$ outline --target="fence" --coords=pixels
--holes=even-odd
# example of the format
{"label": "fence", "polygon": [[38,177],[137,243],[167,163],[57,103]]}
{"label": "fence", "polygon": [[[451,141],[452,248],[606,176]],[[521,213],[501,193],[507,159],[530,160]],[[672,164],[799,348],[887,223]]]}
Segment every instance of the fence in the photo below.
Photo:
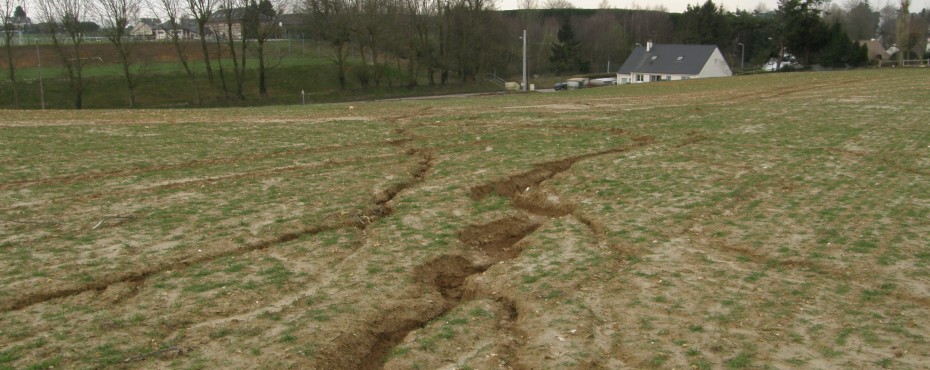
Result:
{"label": "fence", "polygon": [[912,60],[904,60],[900,62],[894,60],[888,61],[879,61],[879,67],[895,67],[899,66],[906,67],[926,67],[930,66],[930,59],[914,59]]}

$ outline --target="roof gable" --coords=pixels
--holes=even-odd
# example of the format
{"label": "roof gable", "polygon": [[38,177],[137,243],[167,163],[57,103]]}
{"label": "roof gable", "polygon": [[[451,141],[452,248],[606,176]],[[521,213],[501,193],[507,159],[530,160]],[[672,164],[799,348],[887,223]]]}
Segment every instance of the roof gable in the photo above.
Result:
{"label": "roof gable", "polygon": [[639,46],[635,49],[620,68],[618,72],[622,74],[636,73],[686,75],[698,75],[709,59],[717,48],[715,45],[654,44],[649,52],[645,47]]}
{"label": "roof gable", "polygon": [[156,27],[161,23],[158,19],[154,18],[140,18],[137,23],[136,25],[139,26],[145,25],[151,28],[155,28]]}
{"label": "roof gable", "polygon": [[226,21],[227,17],[231,20],[235,21],[239,21],[243,20],[246,16],[246,8],[242,7],[237,8],[222,8],[215,11],[211,14],[209,19],[211,23],[217,23]]}

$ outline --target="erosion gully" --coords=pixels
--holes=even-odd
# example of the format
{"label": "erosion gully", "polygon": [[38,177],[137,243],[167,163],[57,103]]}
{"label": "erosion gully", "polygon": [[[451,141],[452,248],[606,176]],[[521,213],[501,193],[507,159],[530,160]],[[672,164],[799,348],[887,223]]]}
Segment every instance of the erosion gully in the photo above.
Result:
{"label": "erosion gully", "polygon": [[[420,314],[414,319],[403,320],[394,325],[373,328],[371,335],[375,338],[359,338],[355,344],[364,346],[364,342],[370,342],[368,354],[359,359],[343,359],[347,368],[357,368],[366,370],[383,369],[386,356],[411,332],[423,327],[435,318],[440,317],[469,299],[490,298],[480,296],[480,292],[463,292],[463,287],[470,277],[479,274],[500,263],[518,257],[523,249],[519,242],[534,232],[548,219],[571,215],[587,226],[601,240],[601,227],[590,218],[577,212],[574,204],[558,201],[559,197],[551,192],[539,190],[542,183],[569,169],[577,162],[588,159],[628,151],[631,147],[622,147],[567,158],[535,165],[531,170],[470,188],[470,198],[476,201],[493,194],[509,198],[511,206],[521,211],[518,215],[500,219],[483,224],[467,226],[460,231],[458,237],[464,244],[486,256],[480,263],[458,255],[443,255],[415,268],[416,281],[430,294],[439,294],[443,299],[433,307],[408,307],[411,311],[419,308]],[[510,311],[510,322],[516,323],[519,313],[516,305],[505,297],[493,297]],[[635,138],[633,148],[651,144],[652,138]]]}

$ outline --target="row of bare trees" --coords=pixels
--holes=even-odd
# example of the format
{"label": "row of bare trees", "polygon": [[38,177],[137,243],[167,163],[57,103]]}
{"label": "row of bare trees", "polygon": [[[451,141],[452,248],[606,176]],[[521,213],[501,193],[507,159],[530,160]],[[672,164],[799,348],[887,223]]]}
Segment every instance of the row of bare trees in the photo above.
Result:
{"label": "row of bare trees", "polygon": [[[397,81],[406,85],[417,85],[418,70],[425,72],[430,85],[447,83],[452,74],[464,80],[474,80],[479,73],[488,70],[488,66],[507,59],[506,39],[517,36],[509,32],[501,15],[495,11],[493,2],[486,0],[303,0],[301,10],[305,16],[312,32],[331,45],[333,50],[332,61],[337,65],[339,83],[344,87],[350,70],[362,86],[379,86],[384,82],[389,63],[395,63],[397,68],[405,70],[406,81]],[[359,58],[358,62],[349,67],[349,54]]]}
{"label": "row of bare trees", "polygon": [[6,61],[9,66],[8,71],[8,77],[11,85],[15,106],[19,106],[19,98],[17,89],[15,85],[16,77],[14,65],[13,50],[13,40],[16,34],[17,30],[14,24],[14,13],[16,9],[14,4],[14,0],[0,0],[0,29],[3,33],[2,38],[5,52],[7,57]]}
{"label": "row of bare trees", "polygon": [[[65,72],[76,108],[82,107],[83,72],[87,56],[81,53],[89,19],[100,23],[103,36],[111,43],[120,63],[129,106],[136,105],[136,92],[145,60],[137,60],[139,43],[126,33],[145,10],[158,15],[185,74],[194,100],[200,105],[207,99],[230,101],[245,99],[247,81],[257,69],[258,95],[268,95],[264,42],[281,34],[282,13],[289,12],[299,19],[303,34],[327,44],[336,79],[344,90],[352,80],[362,87],[419,84],[422,77],[430,85],[446,85],[451,79],[474,81],[488,71],[509,77],[520,70],[522,29],[529,32],[527,56],[531,74],[552,71],[551,55],[560,27],[571,25],[578,44],[576,56],[594,72],[614,71],[638,42],[718,44],[733,64],[746,58],[760,64],[786,49],[797,55],[805,55],[804,45],[787,45],[779,11],[727,12],[708,1],[681,14],[669,13],[661,8],[620,10],[610,8],[605,0],[599,9],[571,9],[571,2],[546,0],[540,10],[539,0],[519,0],[520,11],[497,11],[494,0],[289,0],[174,0],[45,0],[38,3],[38,18],[47,29]],[[811,8],[810,22],[842,24],[854,41],[873,35],[895,40],[906,50],[917,48],[926,36],[925,14],[911,15],[904,0],[900,9],[880,17],[865,0],[849,0],[845,8],[821,12],[822,0],[781,1]],[[17,103],[14,65],[10,48],[15,29],[8,24],[14,0],[0,0],[9,77]],[[207,36],[190,43],[185,32],[191,29],[194,34]],[[187,49],[196,44],[199,52]],[[805,42],[813,37],[798,37]],[[800,31],[809,31],[802,23]]]}
{"label": "row of bare trees", "polygon": [[[224,99],[245,99],[244,88],[248,56],[254,44],[257,51],[250,53],[258,56],[259,95],[267,96],[266,70],[264,43],[278,34],[280,10],[286,5],[281,1],[275,0],[154,0],[152,11],[167,19],[165,33],[174,47],[198,103],[202,103],[205,95],[197,79],[205,76],[212,91]],[[88,25],[94,20],[101,26],[100,33],[112,46],[124,81],[128,107],[136,106],[136,91],[144,63],[139,60],[136,51],[142,44],[130,32],[144,11],[145,0],[44,0],[36,3],[38,21],[44,26],[43,33],[48,37],[64,71],[75,109],[82,109],[86,86],[84,70],[90,58],[82,49],[89,33]],[[19,105],[13,47],[13,39],[18,31],[12,17],[14,0],[0,0],[0,13],[9,82],[13,90],[15,105]],[[209,35],[199,38],[204,68],[203,72],[197,71],[187,47],[185,31],[187,18],[193,19],[199,35]],[[228,56],[233,68],[227,77],[221,59]],[[214,64],[218,67],[219,77],[214,74]],[[232,79],[232,86],[227,85],[227,79]]]}

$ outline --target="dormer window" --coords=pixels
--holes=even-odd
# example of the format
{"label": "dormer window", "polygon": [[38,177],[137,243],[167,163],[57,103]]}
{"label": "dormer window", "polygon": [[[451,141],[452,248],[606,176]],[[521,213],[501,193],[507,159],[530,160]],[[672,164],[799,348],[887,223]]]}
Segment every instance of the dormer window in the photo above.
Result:
{"label": "dormer window", "polygon": [[651,57],[651,60],[654,61],[657,59],[657,55],[655,55]]}
{"label": "dormer window", "polygon": [[684,57],[682,56],[678,56],[680,57],[677,57],[676,61],[680,62],[682,61]]}

